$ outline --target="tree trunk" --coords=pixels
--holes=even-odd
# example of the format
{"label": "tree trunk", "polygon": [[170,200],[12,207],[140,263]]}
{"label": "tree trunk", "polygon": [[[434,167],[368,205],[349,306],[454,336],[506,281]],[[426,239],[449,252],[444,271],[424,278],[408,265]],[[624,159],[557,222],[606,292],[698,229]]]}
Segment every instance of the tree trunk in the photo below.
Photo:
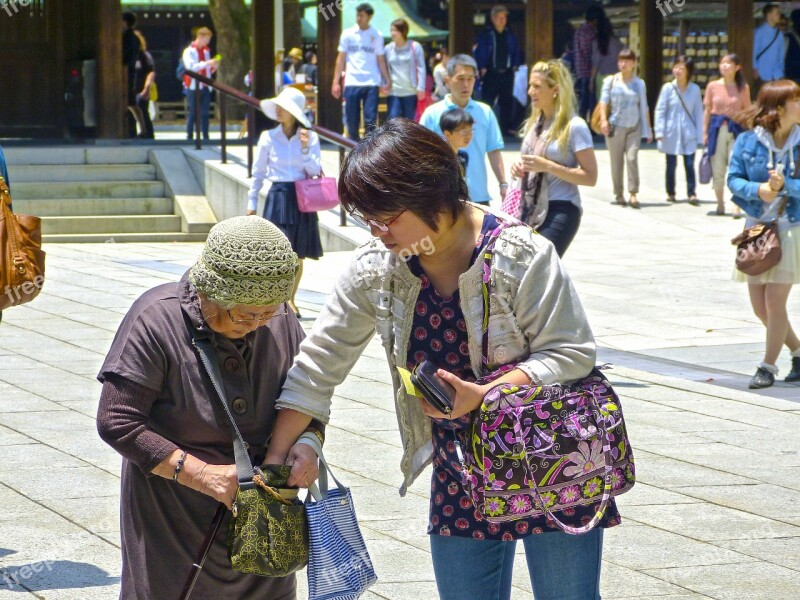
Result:
{"label": "tree trunk", "polygon": [[[216,35],[216,51],[223,57],[216,75],[220,81],[239,90],[244,90],[244,77],[250,69],[250,13],[243,0],[209,0],[209,8],[214,24]],[[228,116],[232,119],[242,119],[245,113],[244,107],[238,102],[228,102]]]}
{"label": "tree trunk", "polygon": [[303,48],[302,31],[301,18],[302,20],[302,13],[299,0],[283,0],[284,30],[284,45],[287,53],[293,48]]}

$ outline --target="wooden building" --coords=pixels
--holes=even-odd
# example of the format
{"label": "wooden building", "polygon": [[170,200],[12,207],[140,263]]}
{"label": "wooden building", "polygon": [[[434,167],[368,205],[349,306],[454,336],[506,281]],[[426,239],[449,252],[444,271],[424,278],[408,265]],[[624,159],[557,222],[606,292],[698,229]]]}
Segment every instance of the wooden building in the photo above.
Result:
{"label": "wooden building", "polygon": [[[74,95],[78,80],[88,76],[94,80],[92,98],[84,98],[87,109],[93,107],[93,131],[97,138],[122,138],[124,129],[125,99],[121,52],[122,0],[23,0],[5,0],[0,3],[0,93],[3,108],[0,112],[0,137],[37,138],[64,138],[68,132],[67,124],[81,116],[69,101]],[[516,0],[505,3],[511,12],[510,26],[521,35],[527,62],[562,53],[565,16],[573,17],[584,11],[589,2],[582,0]],[[250,0],[253,24],[259,24],[258,34],[252,37],[252,64],[255,75],[253,90],[257,97],[268,97],[274,93],[273,63],[276,44],[275,25],[279,0]],[[642,58],[640,70],[651,95],[657,94],[663,74],[663,40],[665,16],[653,1],[639,0],[636,12],[640,24],[638,46]],[[446,5],[450,52],[471,52],[476,30],[476,16],[485,15],[494,3],[474,0],[447,0]],[[746,61],[745,72],[750,75],[754,23],[752,16],[758,7],[753,0],[728,0],[714,4],[727,8],[728,49],[740,55]],[[335,10],[317,14],[317,42],[321,94],[327,93],[334,75],[333,68],[342,22],[342,12]],[[321,101],[319,105],[319,123],[337,130],[341,128],[341,103]],[[174,78],[175,57],[170,55],[162,60],[163,77]],[[150,29],[152,16],[144,17],[139,10],[143,30],[155,41],[157,35]],[[177,22],[178,39],[185,35],[190,24],[183,15]],[[636,6],[638,2],[613,2],[614,6]],[[182,48],[189,38],[176,40]],[[149,4],[163,3],[167,0],[150,0]]]}

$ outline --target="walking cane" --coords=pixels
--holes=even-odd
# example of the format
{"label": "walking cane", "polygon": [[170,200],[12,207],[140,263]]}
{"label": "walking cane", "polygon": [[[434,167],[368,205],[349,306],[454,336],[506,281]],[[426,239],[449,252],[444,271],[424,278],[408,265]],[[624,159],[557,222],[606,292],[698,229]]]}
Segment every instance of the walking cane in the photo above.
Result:
{"label": "walking cane", "polygon": [[226,513],[227,509],[225,504],[219,503],[208,532],[204,540],[199,554],[189,574],[179,600],[188,600],[200,574],[208,554]]}

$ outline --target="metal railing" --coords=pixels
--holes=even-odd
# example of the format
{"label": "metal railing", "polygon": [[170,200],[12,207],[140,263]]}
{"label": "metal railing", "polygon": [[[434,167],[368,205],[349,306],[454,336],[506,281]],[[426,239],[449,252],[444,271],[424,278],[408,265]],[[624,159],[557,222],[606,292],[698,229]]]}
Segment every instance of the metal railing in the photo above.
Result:
{"label": "metal railing", "polygon": [[[227,141],[226,137],[227,117],[226,103],[229,96],[247,106],[246,124],[247,128],[247,165],[248,177],[252,177],[253,155],[256,110],[260,110],[260,103],[258,99],[242,92],[228,85],[187,69],[184,74],[219,92],[219,112],[221,136],[220,145],[222,163],[227,163]],[[337,146],[339,150],[339,159],[340,169],[346,151],[355,147],[356,143],[340,134],[331,130],[315,124],[311,128],[321,138]],[[187,91],[195,94],[195,149],[202,149],[200,85],[194,90]],[[340,226],[346,226],[346,211],[340,206]]]}

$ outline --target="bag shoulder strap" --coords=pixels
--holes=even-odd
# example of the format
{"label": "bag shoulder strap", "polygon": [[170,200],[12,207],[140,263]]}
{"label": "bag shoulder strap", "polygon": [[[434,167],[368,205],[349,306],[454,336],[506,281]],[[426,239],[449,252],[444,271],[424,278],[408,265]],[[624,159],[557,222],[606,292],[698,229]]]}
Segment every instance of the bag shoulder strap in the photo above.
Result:
{"label": "bag shoulder strap", "polygon": [[[675,92],[679,99],[687,115],[690,119],[696,130],[697,126],[693,117],[685,103],[680,92],[680,90],[676,82],[673,81],[673,85],[675,89]],[[688,91],[688,86],[687,89]]]}
{"label": "bag shoulder strap", "polygon": [[773,38],[769,44],[757,55],[755,60],[758,61],[761,57],[774,43],[778,38],[780,34],[780,30],[776,28],[775,36]]}
{"label": "bag shoulder strap", "polygon": [[210,338],[200,336],[194,327],[190,327],[193,340],[193,345],[197,348],[201,361],[207,372],[217,393],[218,398],[233,430],[233,446],[240,489],[248,489],[254,487],[253,476],[256,472],[250,460],[246,444],[234,419],[227,402],[217,359]]}
{"label": "bag shoulder strap", "polygon": [[491,279],[491,270],[494,253],[494,249],[497,241],[504,230],[510,227],[523,224],[521,221],[513,220],[515,221],[503,221],[489,234],[487,243],[482,253],[484,267],[482,279],[483,313],[482,330],[482,366],[486,375],[491,371],[488,358],[489,336],[488,326],[489,322],[489,298],[492,286]]}

